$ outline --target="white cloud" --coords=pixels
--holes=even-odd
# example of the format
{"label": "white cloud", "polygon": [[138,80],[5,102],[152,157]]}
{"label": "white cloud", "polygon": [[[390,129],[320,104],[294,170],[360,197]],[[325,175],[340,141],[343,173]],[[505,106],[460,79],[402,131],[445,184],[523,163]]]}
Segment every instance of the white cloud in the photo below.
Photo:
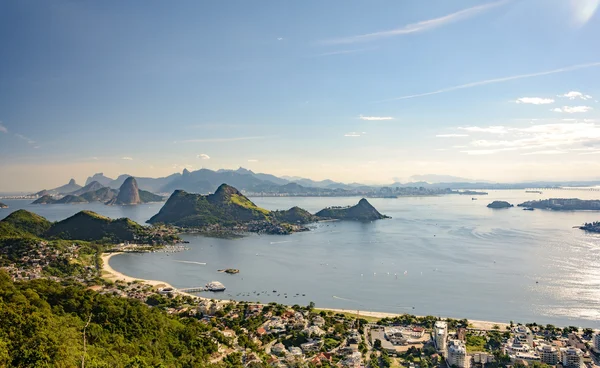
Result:
{"label": "white cloud", "polygon": [[344,134],[344,137],[360,137],[363,135],[359,132],[351,132]]}
{"label": "white cloud", "polygon": [[494,134],[504,134],[508,131],[506,127],[502,126],[495,126],[483,127],[474,126],[470,127],[460,127],[457,129],[472,132],[489,133]]}
{"label": "white cloud", "polygon": [[470,150],[460,151],[461,153],[465,153],[469,155],[488,155],[506,151],[513,151],[517,149],[518,148],[511,147],[509,148],[488,149],[486,150]]}
{"label": "white cloud", "polygon": [[252,140],[263,139],[267,137],[261,136],[249,136],[247,137],[243,137],[221,138],[209,138],[195,139],[191,139],[179,141],[175,141],[174,143],[211,143],[230,142],[248,140]]}
{"label": "white cloud", "polygon": [[15,134],[15,138],[16,137],[27,142],[28,144],[33,145],[36,143],[35,141],[23,135],[19,134]]}
{"label": "white cloud", "polygon": [[364,42],[373,41],[378,39],[415,33],[421,32],[440,27],[451,23],[470,18],[490,9],[507,3],[507,0],[503,0],[464,9],[454,13],[440,17],[418,22],[394,29],[353,36],[327,40],[320,42],[323,44],[349,44],[359,42]]}
{"label": "white cloud", "polygon": [[470,136],[467,134],[439,134],[435,136],[439,138],[447,138],[462,137],[466,137]]}
{"label": "white cloud", "polygon": [[547,98],[533,97],[524,97],[516,100],[516,103],[521,104],[533,104],[535,105],[550,104],[554,103],[554,99]]}
{"label": "white cloud", "polygon": [[520,155],[548,155],[559,154],[563,154],[567,153],[566,151],[558,150],[544,150],[540,151],[536,151],[523,153]]}
{"label": "white cloud", "polygon": [[314,55],[319,57],[326,56],[330,56],[348,54],[361,52],[376,49],[374,48],[362,48],[360,49],[350,49],[340,50],[322,53],[317,55]]}
{"label": "white cloud", "polygon": [[456,146],[452,146],[452,148],[459,149],[466,148],[469,146],[465,145],[454,145]]}
{"label": "white cloud", "polygon": [[437,90],[418,94],[407,95],[399,97],[383,100],[378,102],[384,102],[409,99],[433,95],[449,92],[457,90],[471,88],[484,85],[507,82],[509,81],[521,79],[548,75],[595,67],[600,66],[600,62],[592,62],[594,63],[580,64],[547,71],[517,75],[485,80],[449,87]]}
{"label": "white cloud", "polygon": [[121,157],[121,160],[126,160],[130,161],[134,159],[133,158],[128,156],[123,156],[125,157]]}
{"label": "white cloud", "polygon": [[210,159],[210,156],[204,153],[197,155],[197,158],[204,159],[202,160],[206,160]]}
{"label": "white cloud", "polygon": [[282,37],[278,37],[277,39],[278,41],[282,41],[284,39]]}
{"label": "white cloud", "polygon": [[3,122],[0,122],[0,132],[4,133],[8,133],[8,129],[1,123]]}
{"label": "white cloud", "polygon": [[257,162],[260,160],[254,159],[249,159],[246,161],[253,163]]}
{"label": "white cloud", "polygon": [[592,99],[592,96],[588,95],[584,95],[583,93],[576,91],[571,91],[563,95],[559,95],[559,97],[565,97],[570,99],[571,100],[580,99],[585,100]]}
{"label": "white cloud", "polygon": [[564,106],[561,108],[557,108],[550,110],[554,112],[565,113],[583,113],[592,110],[592,107],[586,106]]}
{"label": "white cloud", "polygon": [[365,116],[361,115],[358,117],[362,120],[371,121],[379,121],[392,120],[395,118],[391,117],[387,117],[371,116]]}

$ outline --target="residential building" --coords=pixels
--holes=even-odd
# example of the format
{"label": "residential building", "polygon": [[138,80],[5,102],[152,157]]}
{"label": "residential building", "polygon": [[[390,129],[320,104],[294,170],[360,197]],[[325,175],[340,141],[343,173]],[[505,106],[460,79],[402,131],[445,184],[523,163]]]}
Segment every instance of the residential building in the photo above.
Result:
{"label": "residential building", "polygon": [[448,343],[448,327],[446,321],[437,321],[435,324],[433,333],[434,335],[434,342],[437,349],[440,352],[445,356],[447,341]]}
{"label": "residential building", "polygon": [[568,347],[570,348],[565,348],[561,349],[562,363],[565,368],[580,368],[584,367],[583,356],[583,352],[579,349],[572,347]]}
{"label": "residential building", "polygon": [[533,336],[534,338],[532,331],[526,326],[522,325],[518,325],[513,328],[513,333],[516,339],[518,339],[521,343],[526,344],[530,347],[533,347]]}
{"label": "residential building", "polygon": [[470,364],[470,360],[467,356],[466,346],[464,342],[459,340],[450,340],[448,342],[446,351],[447,355],[447,362],[449,366],[455,366],[459,368],[469,368]]}
{"label": "residential building", "polygon": [[407,340],[405,336],[404,335],[402,330],[397,328],[386,328],[385,331],[385,335],[386,339],[390,341],[393,345],[403,345],[407,344]]}
{"label": "residential building", "polygon": [[489,353],[482,352],[479,352],[472,354],[471,358],[473,363],[479,365],[484,365],[488,363],[492,363],[494,360],[494,355]]}
{"label": "residential building", "polygon": [[600,334],[594,334],[592,342],[593,348],[596,352],[600,352]]}
{"label": "residential building", "polygon": [[556,347],[549,345],[543,345],[537,347],[538,355],[540,356],[541,362],[550,365],[557,365],[560,361],[560,351]]}

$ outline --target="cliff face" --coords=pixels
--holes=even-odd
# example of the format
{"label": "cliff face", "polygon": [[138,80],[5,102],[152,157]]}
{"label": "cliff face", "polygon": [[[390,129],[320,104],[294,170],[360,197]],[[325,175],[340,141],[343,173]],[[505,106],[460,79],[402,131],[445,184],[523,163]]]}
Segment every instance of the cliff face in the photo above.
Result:
{"label": "cliff face", "polygon": [[128,177],[125,181],[120,187],[118,196],[116,198],[115,204],[122,205],[133,205],[142,203],[140,198],[138,186],[136,180],[132,177]]}
{"label": "cliff face", "polygon": [[345,220],[368,221],[389,218],[388,216],[383,215],[376,210],[365,198],[361,199],[357,205],[350,207],[343,208],[339,207],[332,207],[324,209],[316,213],[316,216],[323,218]]}

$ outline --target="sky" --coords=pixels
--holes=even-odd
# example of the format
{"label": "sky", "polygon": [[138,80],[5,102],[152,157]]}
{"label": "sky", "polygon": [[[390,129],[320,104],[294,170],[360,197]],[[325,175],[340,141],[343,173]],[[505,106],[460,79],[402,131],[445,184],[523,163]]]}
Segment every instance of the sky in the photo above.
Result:
{"label": "sky", "polygon": [[188,169],[245,167],[256,172],[370,184],[409,180],[412,175],[435,174],[505,182],[533,180],[573,180],[600,179],[600,0],[523,0],[231,1],[45,1],[0,1],[0,191],[22,191],[56,187],[74,178],[80,183],[97,171],[113,177],[123,174],[158,177]]}

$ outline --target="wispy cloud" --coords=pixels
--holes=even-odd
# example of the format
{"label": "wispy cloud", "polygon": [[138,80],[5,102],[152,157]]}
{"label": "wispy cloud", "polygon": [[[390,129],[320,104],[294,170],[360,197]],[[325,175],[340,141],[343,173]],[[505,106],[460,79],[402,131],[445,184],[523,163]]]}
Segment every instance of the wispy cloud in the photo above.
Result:
{"label": "wispy cloud", "polygon": [[367,116],[359,115],[359,117],[361,120],[370,121],[381,121],[390,120],[394,120],[394,118],[393,117],[389,117],[371,116]]}
{"label": "wispy cloud", "polygon": [[554,103],[554,99],[547,98],[531,97],[524,97],[516,100],[516,103],[521,104],[532,104],[537,105],[550,104]]}
{"label": "wispy cloud", "polygon": [[506,127],[502,126],[495,126],[483,127],[474,126],[470,127],[460,127],[457,129],[472,132],[489,133],[494,134],[504,134],[508,131]]}
{"label": "wispy cloud", "polygon": [[360,137],[366,134],[366,132],[351,132],[344,134],[344,137]]}
{"label": "wispy cloud", "polygon": [[210,159],[210,156],[204,153],[197,155],[197,158],[204,159],[202,160],[206,160]]}
{"label": "wispy cloud", "polygon": [[565,97],[570,99],[571,100],[580,99],[585,100],[592,99],[592,96],[590,95],[586,95],[580,92],[576,91],[571,91],[565,94],[557,96],[560,97]]}
{"label": "wispy cloud", "polygon": [[470,155],[488,155],[506,151],[513,151],[518,149],[513,147],[512,147],[509,147],[505,148],[492,149],[478,150],[469,150],[461,151],[459,152],[464,153]]}
{"label": "wispy cloud", "polygon": [[33,145],[36,143],[35,141],[21,134],[15,134],[15,138],[16,137],[22,140],[27,142],[28,144]]}
{"label": "wispy cloud", "polygon": [[316,56],[321,57],[347,54],[357,53],[376,49],[374,48],[362,48],[358,49],[351,49],[339,50],[328,52],[322,53],[314,56]]}
{"label": "wispy cloud", "polygon": [[399,28],[353,36],[338,38],[321,41],[320,43],[328,45],[335,44],[350,44],[360,42],[364,42],[373,41],[378,39],[404,35],[426,31],[452,23],[470,18],[495,7],[506,4],[508,0],[502,0],[465,9],[440,17],[426,20],[404,26]]}
{"label": "wispy cloud", "polygon": [[179,141],[175,141],[174,143],[212,143],[227,142],[231,142],[247,140],[253,140],[264,139],[267,137],[261,136],[251,136],[247,137],[242,137],[220,138],[211,138],[191,139]]}
{"label": "wispy cloud", "polygon": [[260,161],[256,159],[248,159],[247,161],[250,163],[254,163]]}
{"label": "wispy cloud", "polygon": [[592,62],[594,63],[580,64],[561,68],[547,71],[525,74],[504,77],[484,80],[450,87],[424,93],[402,96],[384,100],[378,102],[385,102],[399,100],[409,99],[433,95],[459,90],[481,86],[490,84],[501,83],[515,80],[535,77],[578,70],[600,66],[600,62]]}
{"label": "wispy cloud", "polygon": [[0,122],[0,132],[4,133],[8,133],[8,129],[3,125],[1,121]]}
{"label": "wispy cloud", "polygon": [[133,158],[128,156],[123,156],[125,157],[121,157],[121,160],[125,160],[129,161],[133,160]]}
{"label": "wispy cloud", "polygon": [[546,155],[563,154],[568,153],[567,151],[557,150],[544,150],[540,151],[536,151],[523,153],[520,155],[525,155],[523,156],[530,155]]}
{"label": "wispy cloud", "polygon": [[470,135],[466,134],[459,134],[454,133],[450,134],[439,134],[435,136],[438,138],[448,138],[463,137],[467,137]]}
{"label": "wispy cloud", "polygon": [[589,111],[593,108],[589,106],[564,106],[561,108],[556,108],[552,109],[553,112],[566,113],[584,113]]}

